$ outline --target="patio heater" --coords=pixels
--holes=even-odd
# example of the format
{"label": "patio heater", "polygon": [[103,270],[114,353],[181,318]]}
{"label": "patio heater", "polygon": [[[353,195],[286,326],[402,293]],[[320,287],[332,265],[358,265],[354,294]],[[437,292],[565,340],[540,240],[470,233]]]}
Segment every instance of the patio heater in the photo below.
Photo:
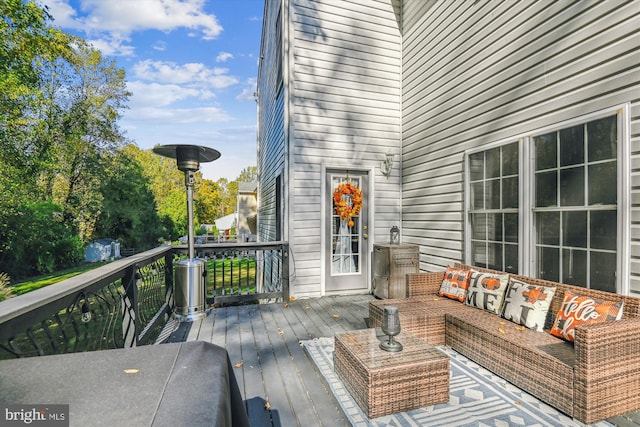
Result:
{"label": "patio heater", "polygon": [[188,223],[188,258],[178,261],[174,267],[174,290],[175,308],[173,316],[178,321],[190,322],[207,316],[205,308],[206,302],[206,261],[195,257],[193,213],[193,187],[195,179],[195,173],[199,168],[200,163],[213,161],[219,158],[221,154],[216,150],[207,147],[194,145],[164,145],[153,148],[153,152],[159,155],[177,160],[177,166],[180,171],[184,172],[187,197]]}

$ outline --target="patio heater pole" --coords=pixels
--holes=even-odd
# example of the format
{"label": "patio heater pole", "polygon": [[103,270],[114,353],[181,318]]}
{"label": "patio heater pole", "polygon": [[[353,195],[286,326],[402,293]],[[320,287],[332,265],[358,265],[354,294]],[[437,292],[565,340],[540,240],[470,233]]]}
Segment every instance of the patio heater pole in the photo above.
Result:
{"label": "patio heater pole", "polygon": [[188,255],[190,260],[195,258],[194,237],[193,207],[193,187],[195,179],[195,175],[193,171],[189,170],[185,172],[185,184],[187,192],[187,199],[188,221]]}
{"label": "patio heater pole", "polygon": [[153,150],[156,154],[177,160],[178,169],[185,173],[185,183],[187,195],[188,227],[188,259],[184,259],[177,262],[174,267],[174,292],[175,306],[173,317],[179,321],[191,321],[208,316],[205,309],[206,301],[206,260],[196,258],[194,244],[193,201],[193,187],[195,180],[195,173],[199,168],[200,162],[210,162],[220,158],[220,153],[216,150],[207,147],[192,145],[165,145],[163,146],[156,146]]}

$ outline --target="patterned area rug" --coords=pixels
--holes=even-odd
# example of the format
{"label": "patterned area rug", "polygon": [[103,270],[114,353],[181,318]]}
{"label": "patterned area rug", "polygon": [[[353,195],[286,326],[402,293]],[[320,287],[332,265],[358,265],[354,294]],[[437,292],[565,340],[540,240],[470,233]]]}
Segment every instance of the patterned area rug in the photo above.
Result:
{"label": "patterned area rug", "polygon": [[[333,338],[321,338],[300,342],[325,378],[331,390],[353,426],[361,427],[396,426],[440,426],[444,427],[463,426],[489,427],[538,426],[556,427],[560,426],[577,427],[585,425],[570,418],[500,378],[449,348],[443,346],[438,348],[450,357],[450,399],[448,403],[436,405],[369,420],[349,394],[335,374],[333,368],[333,355],[334,345]],[[609,422],[604,421],[591,425],[595,427],[613,426]]]}

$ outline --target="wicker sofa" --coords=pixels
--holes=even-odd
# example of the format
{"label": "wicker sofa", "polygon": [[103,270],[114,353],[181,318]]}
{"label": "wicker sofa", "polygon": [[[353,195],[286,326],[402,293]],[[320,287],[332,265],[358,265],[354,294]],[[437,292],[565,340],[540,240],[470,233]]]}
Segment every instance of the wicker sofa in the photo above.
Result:
{"label": "wicker sofa", "polygon": [[[371,301],[369,305],[369,320],[372,327],[381,326],[384,307],[392,304],[399,308],[402,331],[408,331],[434,345],[445,344],[520,388],[579,421],[588,424],[640,409],[640,299],[548,281],[515,275],[510,277],[533,285],[555,287],[556,291],[551,302],[543,333],[521,327],[499,316],[438,295],[444,272],[407,274],[407,298]],[[576,327],[574,343],[568,342],[548,333],[562,304],[565,290],[592,298],[624,300],[624,312],[621,320]],[[458,268],[471,268],[486,272],[495,271],[457,264]]]}

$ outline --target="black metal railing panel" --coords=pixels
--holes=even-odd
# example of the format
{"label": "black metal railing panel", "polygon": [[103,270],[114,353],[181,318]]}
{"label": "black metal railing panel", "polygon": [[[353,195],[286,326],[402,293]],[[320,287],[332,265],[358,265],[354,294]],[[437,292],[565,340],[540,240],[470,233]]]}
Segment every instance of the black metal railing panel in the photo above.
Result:
{"label": "black metal railing panel", "polygon": [[[220,243],[204,244],[195,246],[196,257],[206,260],[207,269],[206,284],[207,303],[218,305],[237,303],[258,302],[264,300],[285,300],[289,298],[288,278],[288,255],[289,245],[285,242],[258,243],[252,242],[245,243]],[[188,249],[183,245],[175,248],[177,257],[185,257]]]}
{"label": "black metal railing panel", "polygon": [[51,286],[0,303],[0,359],[99,350],[139,345],[151,341],[166,320],[170,306],[166,299],[167,289],[172,285],[166,283],[166,254],[172,252],[170,247],[156,249],[106,265]]}

